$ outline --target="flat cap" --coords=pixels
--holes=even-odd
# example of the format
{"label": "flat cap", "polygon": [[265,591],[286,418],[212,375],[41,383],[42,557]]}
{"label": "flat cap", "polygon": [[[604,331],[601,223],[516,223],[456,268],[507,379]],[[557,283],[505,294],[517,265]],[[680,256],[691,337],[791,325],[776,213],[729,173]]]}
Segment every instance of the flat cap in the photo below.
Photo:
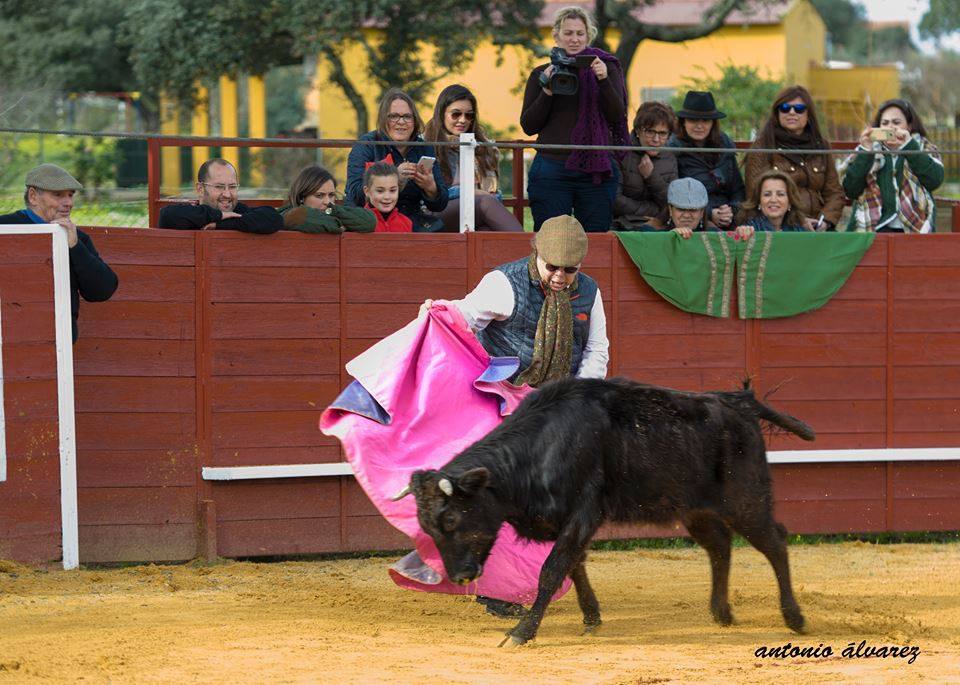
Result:
{"label": "flat cap", "polygon": [[676,179],[669,184],[667,196],[668,204],[681,209],[704,209],[708,204],[709,200],[706,188],[699,180],[690,177]]}
{"label": "flat cap", "polygon": [[581,263],[587,253],[588,241],[585,231],[579,221],[570,215],[561,215],[544,221],[535,238],[535,248],[537,252],[547,263],[562,267],[575,266]]}
{"label": "flat cap", "polygon": [[64,169],[54,164],[45,163],[31,169],[26,175],[24,183],[26,186],[49,191],[80,190],[84,187],[70,174]]}

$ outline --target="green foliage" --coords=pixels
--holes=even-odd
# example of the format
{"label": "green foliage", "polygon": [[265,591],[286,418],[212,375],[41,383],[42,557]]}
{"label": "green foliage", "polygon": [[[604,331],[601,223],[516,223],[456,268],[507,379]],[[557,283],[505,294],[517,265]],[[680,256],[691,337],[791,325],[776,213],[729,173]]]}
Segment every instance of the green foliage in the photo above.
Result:
{"label": "green foliage", "polygon": [[777,94],[785,85],[783,81],[770,77],[769,72],[765,75],[755,68],[728,63],[723,65],[720,78],[710,77],[703,73],[699,76],[689,76],[684,78],[684,87],[679,88],[671,104],[675,110],[680,110],[687,90],[708,91],[713,93],[718,109],[726,113],[727,118],[722,120],[722,129],[734,139],[747,140],[761,127]]}
{"label": "green foliage", "polygon": [[871,64],[899,61],[904,61],[917,53],[917,48],[913,44],[908,31],[904,27],[896,26],[874,29],[868,28],[866,8],[858,0],[812,0],[813,4],[823,19],[829,35],[829,57],[836,59]]}
{"label": "green foliage", "polygon": [[958,9],[956,0],[930,0],[928,9],[922,18],[919,27],[920,35],[926,38],[940,39],[960,30],[960,15],[957,10]]}
{"label": "green foliage", "polygon": [[954,126],[956,113],[960,112],[960,92],[956,87],[957,74],[960,73],[960,53],[947,50],[939,50],[931,56],[919,55],[909,61],[902,83],[902,93],[918,110],[927,126],[945,127]]}

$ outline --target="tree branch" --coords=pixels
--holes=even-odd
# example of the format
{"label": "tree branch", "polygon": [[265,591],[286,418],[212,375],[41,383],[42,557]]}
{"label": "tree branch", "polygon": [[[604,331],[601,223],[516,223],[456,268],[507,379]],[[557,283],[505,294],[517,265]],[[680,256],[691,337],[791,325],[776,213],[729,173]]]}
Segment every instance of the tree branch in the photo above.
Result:
{"label": "tree branch", "polygon": [[640,40],[651,39],[666,42],[681,42],[706,36],[721,27],[723,23],[732,11],[740,8],[744,4],[744,0],[721,0],[706,13],[704,21],[695,26],[683,27],[649,24],[640,24],[642,27]]}
{"label": "tree branch", "polygon": [[363,98],[357,90],[348,76],[342,61],[336,51],[330,46],[325,46],[320,51],[329,62],[332,68],[329,79],[340,87],[355,110],[358,138],[369,130],[369,121],[367,109]]}

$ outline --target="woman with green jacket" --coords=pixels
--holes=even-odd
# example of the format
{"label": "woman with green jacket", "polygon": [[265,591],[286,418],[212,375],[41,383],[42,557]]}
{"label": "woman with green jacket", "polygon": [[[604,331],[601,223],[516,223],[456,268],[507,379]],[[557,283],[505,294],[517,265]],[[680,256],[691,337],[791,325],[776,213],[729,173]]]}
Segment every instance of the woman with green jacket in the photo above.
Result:
{"label": "woman with green jacket", "polygon": [[376,219],[373,213],[361,207],[348,206],[336,203],[336,182],[331,173],[321,166],[308,166],[302,170],[291,186],[285,205],[279,209],[284,223],[284,229],[308,233],[332,233],[355,232],[366,233],[373,232],[376,226]]}
{"label": "woman with green jacket", "polygon": [[[878,109],[872,127],[864,130],[855,153],[841,162],[840,173],[845,194],[854,202],[847,230],[864,232],[931,233],[935,230],[933,193],[944,181],[944,169],[936,148],[926,137],[926,131],[919,116],[907,100],[894,99],[884,102]],[[887,150],[922,151],[916,154],[900,155],[881,154]]]}

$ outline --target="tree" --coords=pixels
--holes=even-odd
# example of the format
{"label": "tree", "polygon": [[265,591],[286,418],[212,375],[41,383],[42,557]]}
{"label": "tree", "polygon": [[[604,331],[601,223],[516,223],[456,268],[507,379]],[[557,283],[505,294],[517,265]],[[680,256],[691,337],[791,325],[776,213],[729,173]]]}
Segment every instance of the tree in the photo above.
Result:
{"label": "tree", "polygon": [[906,61],[918,53],[910,37],[908,29],[901,26],[891,26],[879,28],[871,28],[868,23],[866,10],[861,2],[853,0],[812,0],[827,28],[829,39],[829,56],[834,59],[841,59],[866,64],[899,61]]}
{"label": "tree", "polygon": [[919,30],[921,36],[938,40],[960,30],[960,16],[957,12],[956,0],[930,0],[929,8],[920,21]]}
{"label": "tree", "polygon": [[930,56],[919,55],[909,62],[902,85],[903,96],[915,106],[927,126],[946,127],[955,125],[960,109],[960,93],[956,88],[956,77],[960,70],[960,53],[948,50],[941,50]]}
{"label": "tree", "polygon": [[720,78],[703,75],[685,77],[685,88],[680,88],[672,103],[676,112],[681,109],[686,90],[711,91],[718,97],[717,107],[727,115],[722,125],[725,132],[735,139],[748,140],[759,130],[768,115],[771,104],[785,84],[782,80],[775,79],[763,74],[759,70],[749,66],[740,66],[729,63],[722,66]]}

